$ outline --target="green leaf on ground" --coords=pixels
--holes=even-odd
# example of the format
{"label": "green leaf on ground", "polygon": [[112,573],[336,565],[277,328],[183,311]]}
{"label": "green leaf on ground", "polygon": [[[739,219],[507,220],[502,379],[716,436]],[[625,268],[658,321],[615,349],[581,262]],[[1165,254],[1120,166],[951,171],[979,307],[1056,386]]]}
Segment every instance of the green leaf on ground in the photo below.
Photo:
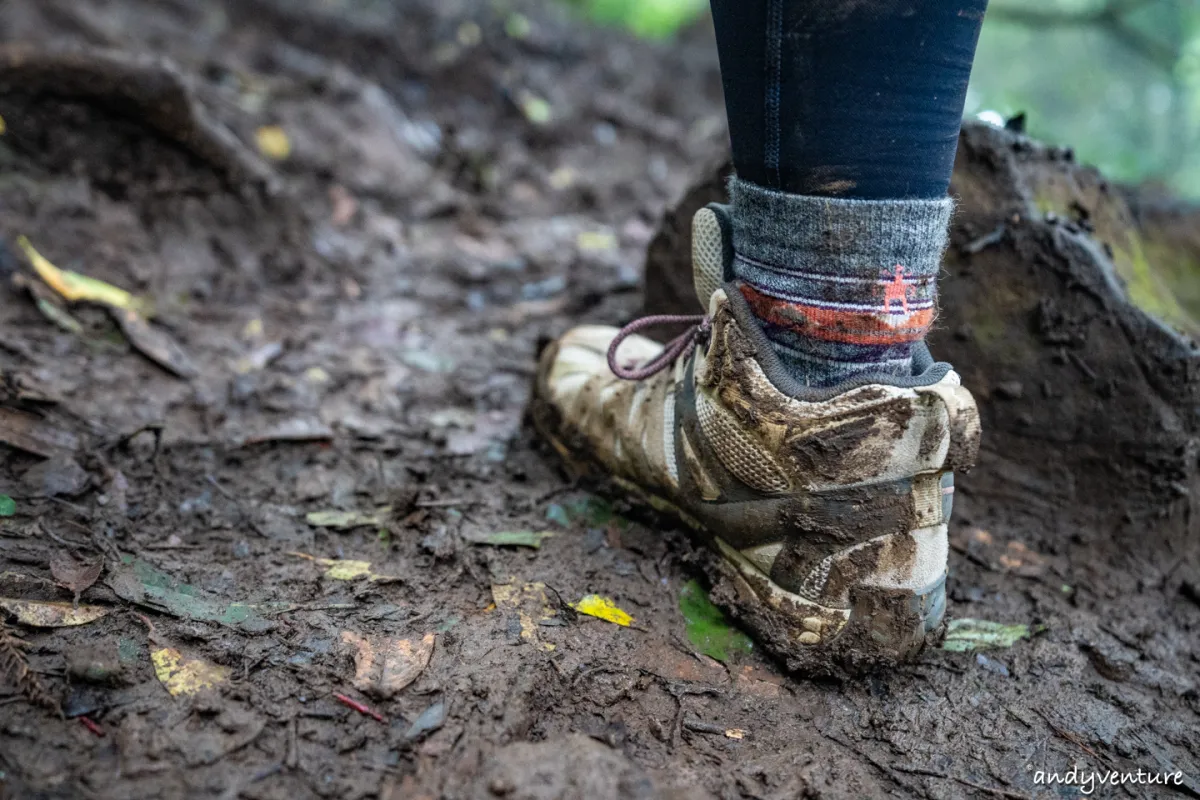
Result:
{"label": "green leaf on ground", "polygon": [[622,530],[628,527],[629,521],[615,512],[610,502],[596,496],[587,496],[551,504],[547,509],[546,518],[564,527],[568,527],[578,520],[587,528],[602,528],[612,525]]}
{"label": "green leaf on ground", "polygon": [[721,662],[728,662],[734,655],[752,652],[753,643],[745,634],[731,625],[720,610],[712,603],[699,581],[693,580],[684,584],[679,597],[679,607],[686,621],[686,634],[689,640],[698,651]]}
{"label": "green leaf on ground", "polygon": [[6,517],[13,516],[16,512],[16,504],[12,497],[5,495],[0,495],[0,517]]}
{"label": "green leaf on ground", "polygon": [[506,531],[487,533],[478,532],[469,534],[465,537],[468,541],[474,544],[497,546],[521,546],[539,549],[543,540],[554,535],[554,531],[536,531],[524,530],[522,531]]}
{"label": "green leaf on ground", "polygon": [[261,613],[285,608],[288,604],[250,604],[242,602],[228,602],[201,594],[196,587],[181,583],[144,561],[126,556],[119,567],[110,572],[107,583],[118,596],[129,602],[182,618],[219,623],[251,633],[265,632],[274,628],[274,624],[265,618]]}
{"label": "green leaf on ground", "polygon": [[557,503],[553,503],[548,507],[546,515],[547,520],[554,522],[564,527],[570,526],[570,518],[565,508],[561,505]]}
{"label": "green leaf on ground", "polygon": [[1007,648],[1013,646],[1017,641],[1029,637],[1046,629],[1045,625],[1031,626],[1024,624],[1006,624],[985,620],[967,618],[953,620],[948,623],[946,635],[941,648],[953,652],[965,652],[988,648]]}

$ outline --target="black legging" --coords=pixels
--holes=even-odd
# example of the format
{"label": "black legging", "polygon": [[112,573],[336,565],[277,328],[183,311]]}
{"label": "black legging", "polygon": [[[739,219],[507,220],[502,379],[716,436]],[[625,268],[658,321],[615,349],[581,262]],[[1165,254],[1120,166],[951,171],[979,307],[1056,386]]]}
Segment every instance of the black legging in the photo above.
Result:
{"label": "black legging", "polygon": [[944,196],[948,188],[972,61],[988,0],[711,0],[736,171],[742,180],[791,193],[859,198],[931,198]]}

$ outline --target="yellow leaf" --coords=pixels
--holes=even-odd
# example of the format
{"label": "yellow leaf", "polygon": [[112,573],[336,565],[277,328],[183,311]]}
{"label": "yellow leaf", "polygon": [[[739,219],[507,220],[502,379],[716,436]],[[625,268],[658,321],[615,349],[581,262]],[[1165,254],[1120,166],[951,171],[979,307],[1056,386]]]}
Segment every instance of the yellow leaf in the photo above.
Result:
{"label": "yellow leaf", "polygon": [[321,367],[317,366],[313,366],[304,371],[304,376],[306,381],[315,384],[324,384],[330,381],[331,377],[327,371]]}
{"label": "yellow leaf", "polygon": [[610,232],[606,231],[585,231],[579,233],[577,237],[577,244],[580,250],[587,252],[593,252],[613,250],[617,247],[616,237]]}
{"label": "yellow leaf", "polygon": [[351,560],[341,560],[321,559],[320,563],[329,567],[325,574],[330,578],[336,580],[353,580],[359,577],[367,576],[372,578],[376,577],[370,571],[370,562]]}
{"label": "yellow leaf", "polygon": [[108,609],[97,606],[81,605],[77,607],[70,603],[62,602],[34,601],[9,598],[0,598],[0,607],[14,616],[20,623],[33,627],[52,628],[78,626],[93,622],[107,615]]}
{"label": "yellow leaf", "polygon": [[301,552],[290,552],[291,555],[305,559],[328,568],[324,574],[328,579],[349,581],[362,577],[366,577],[371,581],[395,581],[396,577],[373,573],[370,568],[371,564],[367,561],[320,558]]}
{"label": "yellow leaf", "polygon": [[0,135],[4,135],[6,132],[6,124],[3,117],[0,115]]}
{"label": "yellow leaf", "polygon": [[526,90],[521,90],[517,95],[517,103],[528,120],[535,125],[544,125],[550,122],[553,116],[552,107],[548,101]]}
{"label": "yellow leaf", "polygon": [[242,339],[251,340],[258,339],[264,337],[264,322],[259,318],[253,318],[246,323],[242,330],[241,335]]}
{"label": "yellow leaf", "polygon": [[146,312],[149,303],[127,291],[104,282],[78,273],[59,269],[34,249],[28,239],[24,235],[17,237],[17,244],[22,250],[41,279],[55,291],[70,302],[88,301],[119,309]]}
{"label": "yellow leaf", "polygon": [[599,595],[587,595],[571,605],[577,612],[599,618],[621,626],[629,626],[633,621],[633,617],[623,610],[616,606],[612,600]]}
{"label": "yellow leaf", "polygon": [[573,168],[563,166],[554,170],[547,180],[553,189],[562,190],[570,187],[577,181],[577,174]]}
{"label": "yellow leaf", "polygon": [[196,658],[187,658],[175,648],[165,647],[152,651],[151,656],[156,676],[172,696],[196,693],[204,689],[213,687],[228,680],[230,675],[230,669]]}
{"label": "yellow leaf", "polygon": [[482,30],[478,24],[470,21],[467,21],[460,25],[457,31],[457,39],[460,45],[466,48],[472,47],[480,43],[482,39]]}
{"label": "yellow leaf", "polygon": [[263,155],[274,160],[285,160],[291,155],[291,142],[283,128],[277,125],[269,125],[257,128],[255,135],[258,148]]}

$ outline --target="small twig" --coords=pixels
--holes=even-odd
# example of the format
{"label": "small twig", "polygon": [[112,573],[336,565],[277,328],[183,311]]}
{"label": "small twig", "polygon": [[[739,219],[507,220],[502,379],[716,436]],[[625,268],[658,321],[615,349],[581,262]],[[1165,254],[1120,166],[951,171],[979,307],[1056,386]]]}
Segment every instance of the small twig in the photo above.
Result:
{"label": "small twig", "polygon": [[482,505],[484,501],[460,498],[458,499],[452,499],[430,500],[418,501],[413,505],[418,508],[435,508],[459,506],[473,506]]}
{"label": "small twig", "polygon": [[288,728],[286,751],[284,762],[289,769],[295,769],[298,764],[298,721],[296,717],[292,717],[289,723]]}
{"label": "small twig", "polygon": [[78,505],[51,495],[46,495],[45,499],[73,510],[82,516],[88,516],[87,510]]}
{"label": "small twig", "polygon": [[1013,800],[1033,800],[1030,796],[1025,794],[994,787],[979,784],[957,776],[949,775],[948,778],[968,787],[974,788],[980,791]]}
{"label": "small twig", "polygon": [[1082,742],[1078,736],[1056,724],[1044,711],[1034,708],[1033,711],[1043,718],[1055,734],[1061,738],[1074,744],[1101,763],[1105,763],[1103,759],[1092,749]]}
{"label": "small twig", "polygon": [[918,767],[898,765],[891,765],[891,769],[902,773],[919,775],[954,781],[986,793],[1015,800],[1032,800],[1029,795],[1000,788],[976,783],[961,777],[924,768]]}
{"label": "small twig", "polygon": [[132,612],[134,617],[140,620],[148,629],[148,638],[153,642],[157,642],[159,639],[159,635],[156,627],[152,621],[145,615],[138,612]]}
{"label": "small twig", "polygon": [[892,764],[891,768],[901,773],[920,775],[948,779],[950,776],[944,773],[921,767]]}
{"label": "small twig", "polygon": [[1096,380],[1097,374],[1094,369],[1087,364],[1081,356],[1072,351],[1068,351],[1067,356],[1090,380]]}
{"label": "small twig", "polygon": [[87,729],[97,736],[102,738],[106,736],[105,731],[95,722],[86,716],[80,716],[78,719]]}
{"label": "small twig", "polygon": [[1002,241],[1007,231],[1007,225],[1002,222],[999,226],[990,232],[966,244],[962,249],[966,254],[973,255],[978,253],[985,249]]}
{"label": "small twig", "polygon": [[44,524],[39,523],[41,531],[54,541],[66,547],[77,549],[89,549],[89,543],[79,543],[66,540],[60,537],[54,533]]}
{"label": "small twig", "polygon": [[723,736],[728,728],[717,724],[704,722],[695,718],[687,717],[682,722],[683,727],[691,731],[703,733],[715,734]]}
{"label": "small twig", "polygon": [[553,498],[580,488],[581,484],[581,480],[577,478],[546,492],[534,499],[533,503],[534,507],[537,507]]}
{"label": "small twig", "polygon": [[360,713],[371,717],[381,723],[386,723],[385,718],[377,712],[362,704],[343,694],[335,694],[334,696],[338,701]]}
{"label": "small twig", "polygon": [[248,784],[253,784],[258,782],[279,772],[283,769],[284,765],[283,763],[277,763],[263,769],[250,778]]}

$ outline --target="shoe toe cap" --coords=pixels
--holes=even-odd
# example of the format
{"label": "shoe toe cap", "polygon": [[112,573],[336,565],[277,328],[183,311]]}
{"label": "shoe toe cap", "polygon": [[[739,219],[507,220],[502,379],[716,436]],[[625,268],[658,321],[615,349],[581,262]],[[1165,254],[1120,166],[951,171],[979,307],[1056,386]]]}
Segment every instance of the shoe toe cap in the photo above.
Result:
{"label": "shoe toe cap", "polygon": [[[542,363],[547,387],[553,400],[560,404],[566,404],[579,393],[588,382],[595,379],[602,383],[619,380],[609,369],[607,355],[609,346],[618,333],[618,329],[607,326],[588,325],[576,327],[564,334],[556,343],[548,361]],[[647,361],[661,352],[663,346],[644,337],[633,335],[624,340],[619,351],[620,362],[631,366]]]}

